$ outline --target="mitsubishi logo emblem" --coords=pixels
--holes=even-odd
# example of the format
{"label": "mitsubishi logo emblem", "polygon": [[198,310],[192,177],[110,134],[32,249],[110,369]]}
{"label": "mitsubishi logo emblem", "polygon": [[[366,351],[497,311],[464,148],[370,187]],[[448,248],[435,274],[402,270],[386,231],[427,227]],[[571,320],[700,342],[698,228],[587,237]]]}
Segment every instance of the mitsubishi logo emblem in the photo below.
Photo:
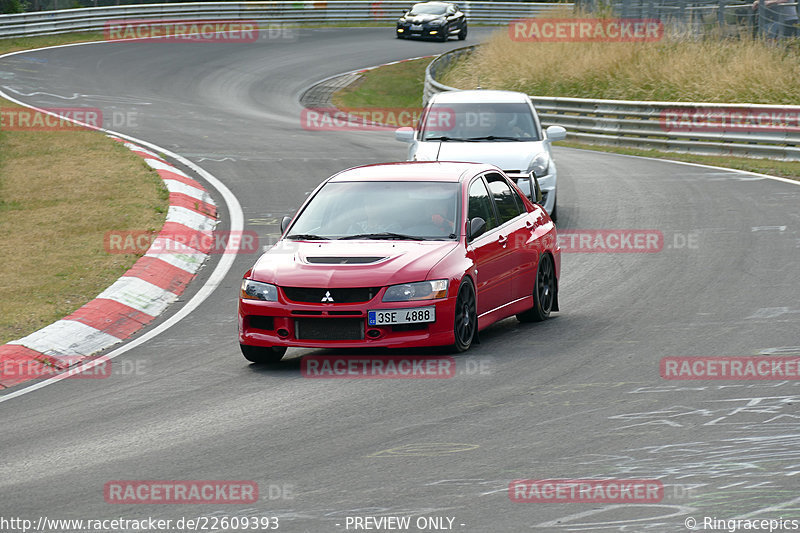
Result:
{"label": "mitsubishi logo emblem", "polygon": [[334,302],[334,300],[331,295],[330,292],[331,291],[326,291],[326,292],[321,301],[322,302]]}

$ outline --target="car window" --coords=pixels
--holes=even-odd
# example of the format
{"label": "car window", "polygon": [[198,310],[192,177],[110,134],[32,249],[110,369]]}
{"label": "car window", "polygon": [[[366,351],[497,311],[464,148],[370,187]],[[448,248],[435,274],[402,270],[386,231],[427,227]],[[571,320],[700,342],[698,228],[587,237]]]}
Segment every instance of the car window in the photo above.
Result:
{"label": "car window", "polygon": [[449,103],[433,103],[426,110],[421,131],[422,140],[488,141],[503,142],[526,141],[537,141],[541,139],[535,118],[530,106],[523,102],[451,102]]}
{"label": "car window", "polygon": [[517,217],[523,212],[518,195],[501,175],[497,174],[489,174],[486,176],[500,219],[500,225]]}
{"label": "car window", "polygon": [[411,181],[366,181],[362,182],[328,182],[316,193],[293,223],[288,235],[315,235],[330,239],[342,239],[364,234],[393,233],[428,239],[454,239],[458,237],[456,223],[459,219],[460,188],[459,183]]}
{"label": "car window", "polygon": [[446,10],[446,6],[439,4],[427,4],[423,3],[421,4],[415,4],[412,8],[409,14],[414,15],[425,14],[429,14],[440,15],[444,14]]}
{"label": "car window", "polygon": [[468,220],[477,217],[483,218],[486,222],[486,232],[498,226],[497,220],[489,193],[482,179],[479,178],[472,182],[469,188],[468,213]]}

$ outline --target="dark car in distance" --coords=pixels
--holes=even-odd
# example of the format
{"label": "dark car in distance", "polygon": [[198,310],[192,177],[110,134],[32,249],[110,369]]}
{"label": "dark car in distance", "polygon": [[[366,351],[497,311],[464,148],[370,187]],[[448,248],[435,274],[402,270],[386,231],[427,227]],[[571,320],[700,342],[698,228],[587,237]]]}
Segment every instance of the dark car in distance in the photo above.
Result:
{"label": "dark car in distance", "polygon": [[414,4],[411,10],[405,11],[403,16],[398,21],[396,27],[396,38],[404,38],[415,37],[435,39],[444,42],[452,36],[457,36],[459,40],[464,40],[467,35],[467,21],[465,15],[456,4],[441,2],[425,2]]}

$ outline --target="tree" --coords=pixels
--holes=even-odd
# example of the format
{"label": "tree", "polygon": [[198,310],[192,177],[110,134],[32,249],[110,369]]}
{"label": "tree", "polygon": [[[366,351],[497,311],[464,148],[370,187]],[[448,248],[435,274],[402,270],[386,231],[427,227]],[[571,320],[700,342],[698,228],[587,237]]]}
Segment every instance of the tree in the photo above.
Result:
{"label": "tree", "polygon": [[25,7],[23,3],[19,0],[0,0],[0,13],[7,14],[17,13],[21,13],[25,11]]}

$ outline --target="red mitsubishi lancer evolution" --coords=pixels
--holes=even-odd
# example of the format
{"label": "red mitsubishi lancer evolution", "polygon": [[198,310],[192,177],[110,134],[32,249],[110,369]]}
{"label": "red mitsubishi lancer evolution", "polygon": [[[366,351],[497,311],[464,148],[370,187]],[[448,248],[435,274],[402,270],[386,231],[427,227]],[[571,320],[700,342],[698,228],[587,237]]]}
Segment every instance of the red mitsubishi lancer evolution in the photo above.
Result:
{"label": "red mitsubishi lancer evolution", "polygon": [[558,308],[558,282],[561,259],[554,222],[536,201],[541,195],[535,175],[509,177],[496,167],[485,164],[449,162],[406,162],[363,166],[345,170],[324,181],[309,197],[294,218],[284,217],[281,240],[261,256],[242,281],[238,310],[239,340],[245,359],[259,363],[279,362],[288,347],[333,348],[451,346],[456,352],[469,349],[478,331],[513,314],[521,321],[542,321]]}

